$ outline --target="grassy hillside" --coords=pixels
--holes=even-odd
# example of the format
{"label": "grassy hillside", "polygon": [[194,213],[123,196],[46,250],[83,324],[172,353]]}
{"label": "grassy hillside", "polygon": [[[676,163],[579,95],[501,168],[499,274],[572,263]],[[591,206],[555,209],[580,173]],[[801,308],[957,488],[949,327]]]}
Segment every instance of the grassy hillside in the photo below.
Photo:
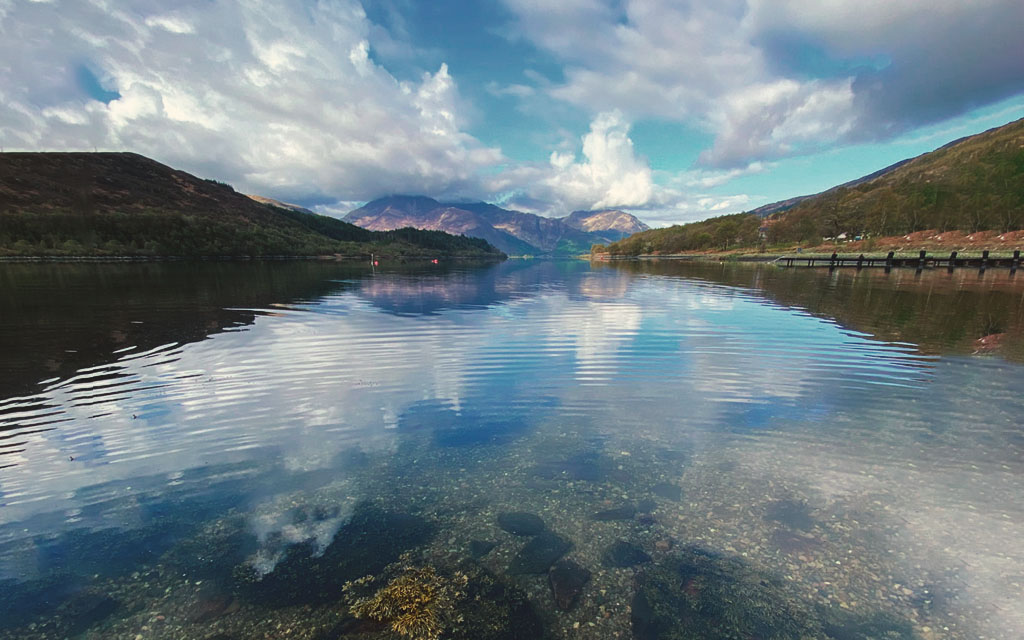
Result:
{"label": "grassy hillside", "polygon": [[[792,208],[774,213],[763,220],[754,214],[738,214],[636,234],[607,248],[611,254],[669,253],[756,246],[762,242],[771,245],[802,243],[816,245],[824,238],[862,235],[874,237],[899,236],[923,230],[978,232],[987,230],[1005,232],[1024,228],[1024,119],[953,143],[934,151],[901,163],[875,177],[800,200]],[[761,238],[757,228],[764,224],[766,237]]]}
{"label": "grassy hillside", "polygon": [[985,230],[1008,231],[1024,228],[1024,119],[963,140],[918,157],[877,178],[849,188],[840,187],[801,202],[792,209],[769,219],[768,242],[807,241],[846,233],[852,235],[865,233],[876,236],[900,235],[927,229],[973,232]]}
{"label": "grassy hillside", "polygon": [[0,256],[267,256],[360,255],[372,253],[398,256],[499,255],[490,245],[477,239],[409,229],[377,234],[329,217],[259,203],[219,182],[204,180],[133,153],[1,153],[0,158]]}

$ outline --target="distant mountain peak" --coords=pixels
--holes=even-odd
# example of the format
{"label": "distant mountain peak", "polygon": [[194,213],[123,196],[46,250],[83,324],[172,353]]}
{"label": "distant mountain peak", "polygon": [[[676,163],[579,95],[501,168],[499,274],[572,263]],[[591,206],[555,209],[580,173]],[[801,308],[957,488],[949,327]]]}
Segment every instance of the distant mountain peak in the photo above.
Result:
{"label": "distant mountain peak", "polygon": [[612,242],[649,227],[632,215],[619,210],[576,212],[563,218],[550,218],[508,209],[482,202],[442,203],[429,197],[401,195],[376,199],[346,215],[344,220],[365,228],[375,230],[387,230],[408,226],[424,229],[435,229],[484,239],[510,255],[574,255],[587,252],[592,244]]}
{"label": "distant mountain peak", "polygon": [[628,235],[650,229],[647,225],[633,215],[618,209],[605,209],[589,211],[583,210],[575,211],[561,220],[574,228],[586,231],[616,231]]}

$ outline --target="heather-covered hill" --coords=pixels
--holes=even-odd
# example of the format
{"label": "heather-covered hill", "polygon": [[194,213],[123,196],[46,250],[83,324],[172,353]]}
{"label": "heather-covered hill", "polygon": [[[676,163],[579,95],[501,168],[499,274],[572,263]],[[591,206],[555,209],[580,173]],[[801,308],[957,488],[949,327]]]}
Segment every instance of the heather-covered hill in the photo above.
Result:
{"label": "heather-covered hill", "polygon": [[802,244],[816,245],[828,238],[901,236],[925,230],[974,232],[985,231],[1007,232],[1024,228],[1024,119],[950,143],[938,149],[813,196],[798,197],[759,208],[753,212],[721,216],[698,222],[641,232],[607,246],[607,252],[620,255],[665,254],[766,245]]}
{"label": "heather-covered hill", "polygon": [[265,256],[358,255],[372,252],[399,256],[428,255],[498,255],[497,251],[481,240],[406,229],[382,234],[296,208],[283,208],[256,201],[219,182],[202,179],[133,153],[0,153],[0,255],[31,256]]}

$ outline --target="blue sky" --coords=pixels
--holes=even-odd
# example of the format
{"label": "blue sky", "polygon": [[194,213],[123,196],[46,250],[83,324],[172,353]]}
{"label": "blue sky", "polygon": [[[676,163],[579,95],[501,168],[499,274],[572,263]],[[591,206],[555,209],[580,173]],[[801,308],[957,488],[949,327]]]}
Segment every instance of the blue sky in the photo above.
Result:
{"label": "blue sky", "polygon": [[0,1],[0,117],[0,145],[7,150],[132,150],[193,173],[229,182],[239,189],[342,214],[364,201],[394,193],[417,193],[450,200],[485,200],[556,217],[577,209],[623,207],[656,226],[744,210],[791,196],[813,193],[968,135],[1024,117],[1024,4],[1016,0],[830,0],[564,0],[419,1],[407,0],[306,0],[288,3],[228,0]]}

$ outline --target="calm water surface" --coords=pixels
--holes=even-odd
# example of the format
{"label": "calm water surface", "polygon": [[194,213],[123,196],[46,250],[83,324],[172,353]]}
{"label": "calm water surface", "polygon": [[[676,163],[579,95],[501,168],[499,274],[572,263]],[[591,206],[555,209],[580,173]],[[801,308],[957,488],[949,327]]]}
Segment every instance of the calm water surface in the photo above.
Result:
{"label": "calm water surface", "polygon": [[[430,566],[449,578],[455,567],[502,589],[455,600],[468,617],[445,637],[520,637],[591,638],[1021,638],[1024,628],[1024,276],[1004,272],[823,271],[737,265],[512,261],[487,267],[366,269],[329,263],[268,264],[0,265],[0,638],[385,638],[388,629],[352,623],[341,584],[370,573],[383,583],[408,566]],[[560,554],[591,572],[568,611],[555,605],[546,569]],[[804,631],[769,630],[762,615],[739,637],[718,624],[773,608],[808,621]],[[506,631],[475,629],[471,604],[499,593]],[[498,521],[511,511],[538,515],[548,533],[515,535]],[[552,538],[560,548],[539,559],[531,555]],[[738,575],[755,587],[729,593]],[[733,601],[729,610],[706,606],[714,598]],[[659,597],[675,612],[668,615],[651,604]]]}

